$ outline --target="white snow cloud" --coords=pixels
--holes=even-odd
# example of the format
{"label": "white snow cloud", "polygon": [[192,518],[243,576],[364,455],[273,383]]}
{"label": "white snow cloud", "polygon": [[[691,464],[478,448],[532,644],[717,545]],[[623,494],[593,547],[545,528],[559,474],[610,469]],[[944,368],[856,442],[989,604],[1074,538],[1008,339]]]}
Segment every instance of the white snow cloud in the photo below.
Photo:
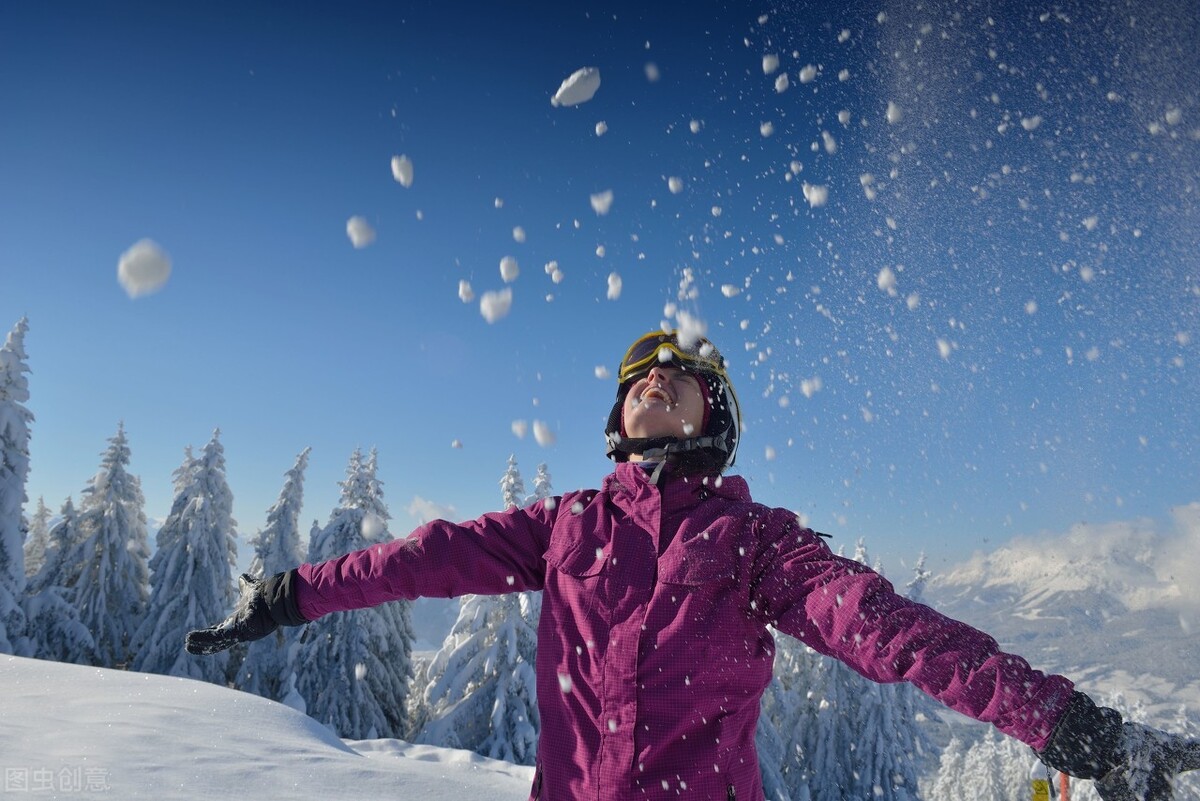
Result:
{"label": "white snow cloud", "polygon": [[480,313],[490,325],[509,314],[512,303],[512,291],[510,287],[498,292],[489,291],[484,293],[480,300]]}
{"label": "white snow cloud", "polygon": [[393,157],[391,161],[391,167],[394,180],[406,188],[410,188],[413,183],[413,162],[405,155],[399,155]]}
{"label": "white snow cloud", "polygon": [[590,195],[590,202],[594,212],[598,215],[603,216],[608,214],[612,204],[614,196],[612,190],[607,190]]}
{"label": "white snow cloud", "polygon": [[407,513],[417,520],[420,525],[437,519],[453,521],[459,520],[459,516],[455,507],[442,505],[416,495],[406,509]]}
{"label": "white snow cloud", "polygon": [[143,238],[119,256],[117,275],[120,284],[130,298],[137,298],[160,290],[165,284],[170,276],[172,265],[170,258],[154,241]]}
{"label": "white snow cloud", "polygon": [[584,67],[577,70],[564,80],[551,100],[551,104],[556,107],[571,107],[579,105],[592,99],[599,87],[601,82],[599,69],[594,67]]}
{"label": "white snow cloud", "polygon": [[353,216],[346,222],[346,233],[354,248],[359,249],[365,248],[374,242],[376,237],[376,232],[366,219],[360,216]]}

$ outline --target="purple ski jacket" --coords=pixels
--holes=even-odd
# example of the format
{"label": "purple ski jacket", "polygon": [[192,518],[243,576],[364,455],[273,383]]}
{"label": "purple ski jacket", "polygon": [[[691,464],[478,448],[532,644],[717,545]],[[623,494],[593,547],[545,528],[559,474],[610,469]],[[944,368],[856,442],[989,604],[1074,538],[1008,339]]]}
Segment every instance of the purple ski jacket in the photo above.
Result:
{"label": "purple ski jacket", "polygon": [[1021,657],[1001,652],[993,638],[898,595],[883,577],[858,562],[836,555],[790,511],[754,503],[743,478],[684,479],[668,475],[655,485],[640,464],[622,463],[598,490],[581,491],[460,524],[434,520],[406,538],[298,569],[295,586],[300,612],[306,618],[403,599],[543,590],[536,670],[541,732],[532,798],[550,801],[690,798],[723,800],[764,798],[754,740],[761,696],[773,672],[772,625],[878,682],[908,681],[946,705],[1041,750],[1071,697],[1071,681],[1034,670]]}

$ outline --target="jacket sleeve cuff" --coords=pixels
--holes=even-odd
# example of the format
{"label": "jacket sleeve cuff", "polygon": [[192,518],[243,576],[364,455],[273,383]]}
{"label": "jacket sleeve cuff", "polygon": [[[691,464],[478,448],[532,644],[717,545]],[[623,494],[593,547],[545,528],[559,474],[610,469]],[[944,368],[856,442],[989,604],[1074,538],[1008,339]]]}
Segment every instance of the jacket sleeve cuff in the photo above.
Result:
{"label": "jacket sleeve cuff", "polygon": [[1123,722],[1121,715],[1115,710],[1097,706],[1086,694],[1076,691],[1063,715],[1057,723],[1044,749],[1037,755],[1046,765],[1076,778],[1095,779],[1103,777],[1116,765],[1119,741]]}
{"label": "jacket sleeve cuff", "polygon": [[272,619],[281,626],[296,626],[305,624],[310,621],[301,614],[295,584],[295,570],[289,570],[263,580],[262,592]]}

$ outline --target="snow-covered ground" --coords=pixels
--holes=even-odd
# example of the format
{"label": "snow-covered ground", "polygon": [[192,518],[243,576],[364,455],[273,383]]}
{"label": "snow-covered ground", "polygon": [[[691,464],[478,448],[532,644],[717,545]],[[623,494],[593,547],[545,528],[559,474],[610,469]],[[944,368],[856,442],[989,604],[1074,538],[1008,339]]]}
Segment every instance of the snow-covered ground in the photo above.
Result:
{"label": "snow-covered ground", "polygon": [[407,798],[425,801],[490,801],[527,798],[533,769],[488,759],[469,752],[410,744],[397,740],[344,741],[300,712],[252,695],[192,680],[85,667],[0,655],[0,683],[5,697],[0,707],[0,798],[69,798],[99,794],[112,798],[197,799],[230,798],[283,799],[322,799]]}

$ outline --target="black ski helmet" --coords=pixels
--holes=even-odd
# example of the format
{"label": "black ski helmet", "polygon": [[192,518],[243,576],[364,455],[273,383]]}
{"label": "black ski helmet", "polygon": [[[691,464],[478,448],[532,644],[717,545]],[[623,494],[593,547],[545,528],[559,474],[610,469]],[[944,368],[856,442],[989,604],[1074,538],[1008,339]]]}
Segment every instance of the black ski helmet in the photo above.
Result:
{"label": "black ski helmet", "polygon": [[[726,370],[725,360],[715,346],[703,337],[686,335],[678,330],[668,331],[658,330],[639,337],[627,351],[620,365],[616,398],[605,428],[608,457],[617,462],[628,461],[630,454],[663,458],[689,474],[719,474],[734,464],[742,420],[739,404]],[[656,364],[668,364],[696,373],[709,406],[703,431],[697,432],[697,436],[682,439],[674,437],[636,438],[625,436],[622,431],[623,407],[631,386]]]}

